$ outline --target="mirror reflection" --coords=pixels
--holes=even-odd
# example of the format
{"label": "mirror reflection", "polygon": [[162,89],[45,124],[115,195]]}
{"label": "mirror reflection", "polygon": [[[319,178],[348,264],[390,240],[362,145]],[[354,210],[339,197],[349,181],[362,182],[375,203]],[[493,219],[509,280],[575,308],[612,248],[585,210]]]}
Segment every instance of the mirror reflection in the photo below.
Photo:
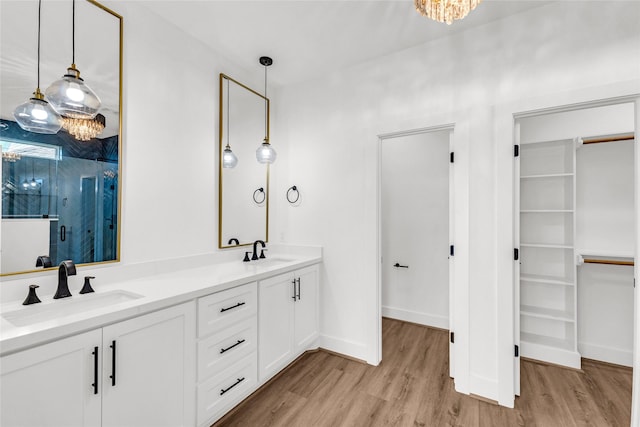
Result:
{"label": "mirror reflection", "polygon": [[15,108],[30,98],[37,85],[38,1],[4,1],[0,2],[0,142],[2,150],[2,210],[0,275],[28,272],[51,266],[56,267],[62,260],[71,259],[77,264],[114,261],[119,259],[120,166],[121,156],[121,54],[122,17],[91,0],[76,0],[75,5],[75,51],[72,51],[72,1],[41,2],[40,90],[44,93],[47,87],[67,73],[73,57],[84,80],[100,98],[101,102],[96,122],[96,133],[87,134],[82,128],[66,127],[51,135],[26,131],[19,126],[13,114]]}
{"label": "mirror reflection", "polygon": [[[268,124],[269,112],[269,101],[264,96],[224,74],[220,74],[220,95],[219,146],[220,159],[219,170],[219,248],[250,244],[257,240],[268,241],[269,168],[267,164],[259,164],[256,158],[256,149],[263,141],[268,128],[265,123],[265,115]],[[223,167],[224,149],[228,145],[238,160],[234,167]]]}

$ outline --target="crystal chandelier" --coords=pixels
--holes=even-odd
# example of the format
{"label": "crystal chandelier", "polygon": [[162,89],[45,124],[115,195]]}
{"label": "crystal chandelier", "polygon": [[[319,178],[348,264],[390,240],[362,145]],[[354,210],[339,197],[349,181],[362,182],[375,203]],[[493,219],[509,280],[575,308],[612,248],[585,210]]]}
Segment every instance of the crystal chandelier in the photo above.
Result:
{"label": "crystal chandelier", "polygon": [[4,152],[3,150],[2,155],[2,160],[5,161],[13,163],[21,159],[21,155],[19,153],[13,152]]}
{"label": "crystal chandelier", "polygon": [[455,20],[460,20],[467,16],[472,9],[473,11],[482,0],[414,0],[416,11],[422,15],[439,22],[447,23],[449,25]]}
{"label": "crystal chandelier", "polygon": [[72,135],[78,140],[83,141],[88,141],[94,138],[104,130],[106,122],[105,116],[101,114],[97,114],[95,118],[91,119],[82,119],[62,116],[62,128]]}

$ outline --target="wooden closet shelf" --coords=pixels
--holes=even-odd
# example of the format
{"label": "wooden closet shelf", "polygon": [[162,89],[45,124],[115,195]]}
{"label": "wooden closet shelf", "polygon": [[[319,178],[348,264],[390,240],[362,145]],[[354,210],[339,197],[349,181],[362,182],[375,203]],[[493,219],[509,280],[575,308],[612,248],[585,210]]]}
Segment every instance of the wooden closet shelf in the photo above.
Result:
{"label": "wooden closet shelf", "polygon": [[583,261],[584,263],[599,264],[615,265],[628,266],[635,266],[634,261],[613,260],[609,259],[600,259],[588,258],[584,258]]}

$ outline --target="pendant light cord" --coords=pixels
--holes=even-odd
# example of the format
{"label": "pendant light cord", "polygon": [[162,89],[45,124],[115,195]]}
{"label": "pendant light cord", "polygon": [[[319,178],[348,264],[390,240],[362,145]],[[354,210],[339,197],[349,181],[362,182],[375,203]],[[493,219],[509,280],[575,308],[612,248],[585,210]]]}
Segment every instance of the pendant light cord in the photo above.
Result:
{"label": "pendant light cord", "polygon": [[230,92],[229,79],[227,79],[227,148],[230,148],[229,144],[230,134],[230,105]]}
{"label": "pendant light cord", "polygon": [[41,8],[42,0],[39,0],[38,5],[38,31],[37,52],[37,87],[39,92],[40,76],[40,43],[41,35],[40,37],[41,25]]}
{"label": "pendant light cord", "polygon": [[265,73],[265,141],[268,145],[269,141],[267,132],[268,126],[268,112],[267,114],[268,108],[267,85],[267,65],[264,65]]}
{"label": "pendant light cord", "polygon": [[72,64],[75,64],[75,0],[73,0],[72,3]]}

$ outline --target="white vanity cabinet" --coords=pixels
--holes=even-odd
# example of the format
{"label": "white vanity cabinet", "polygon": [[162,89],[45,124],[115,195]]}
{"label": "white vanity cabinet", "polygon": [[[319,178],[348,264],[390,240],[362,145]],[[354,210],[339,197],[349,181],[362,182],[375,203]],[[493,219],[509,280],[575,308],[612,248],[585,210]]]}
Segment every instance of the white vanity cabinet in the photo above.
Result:
{"label": "white vanity cabinet", "polygon": [[0,425],[6,427],[17,426],[52,427],[101,426],[101,393],[94,394],[94,362],[98,356],[98,370],[101,365],[101,353],[93,354],[101,346],[102,334],[100,329],[89,332],[2,357],[0,361],[1,396]]}
{"label": "white vanity cabinet", "polygon": [[193,403],[194,399],[195,355],[195,309],[193,301],[47,344],[2,357],[0,363],[2,389],[1,410],[1,423],[2,427],[23,426],[173,426],[194,424]]}
{"label": "white vanity cabinet", "polygon": [[257,282],[252,282],[240,286],[206,296],[198,299],[198,336],[197,351],[198,355],[197,392],[197,426],[209,426],[253,391],[257,384],[257,327],[258,302],[257,297]]}
{"label": "white vanity cabinet", "polygon": [[259,281],[259,377],[261,382],[266,381],[292,361],[303,352],[313,346],[318,336],[318,279],[319,270],[317,264],[306,268]]}

